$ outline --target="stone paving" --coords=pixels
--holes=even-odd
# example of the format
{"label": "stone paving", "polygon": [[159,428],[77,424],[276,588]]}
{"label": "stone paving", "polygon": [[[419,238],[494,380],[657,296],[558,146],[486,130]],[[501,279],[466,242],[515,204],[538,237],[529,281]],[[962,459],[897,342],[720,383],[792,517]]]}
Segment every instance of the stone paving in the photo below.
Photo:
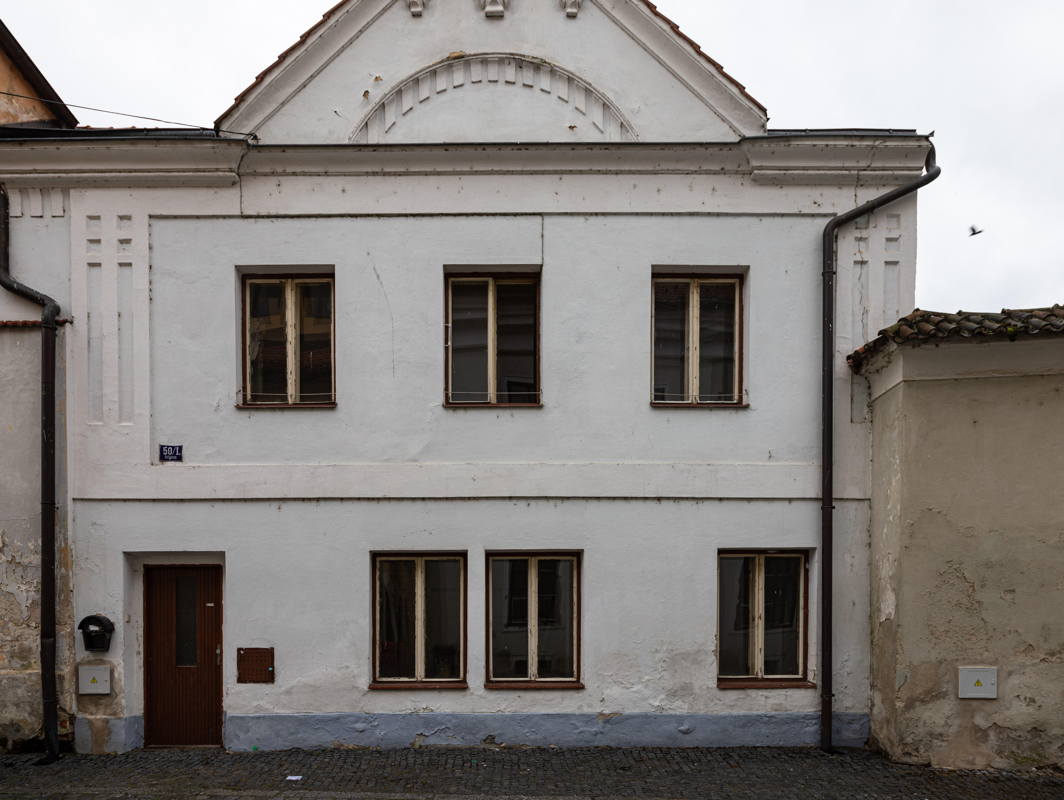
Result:
{"label": "stone paving", "polygon": [[828,755],[814,749],[594,749],[426,748],[395,751],[337,750],[231,754],[215,750],[171,750],[141,751],[119,756],[65,756],[59,763],[38,768],[32,755],[0,756],[0,800],[236,800],[241,797],[292,800],[399,800],[499,798],[567,798],[649,798],[667,800],[773,798],[811,800],[1051,800],[1064,800],[1064,771],[1036,769],[1026,773],[958,772],[892,764],[877,754],[855,750]]}

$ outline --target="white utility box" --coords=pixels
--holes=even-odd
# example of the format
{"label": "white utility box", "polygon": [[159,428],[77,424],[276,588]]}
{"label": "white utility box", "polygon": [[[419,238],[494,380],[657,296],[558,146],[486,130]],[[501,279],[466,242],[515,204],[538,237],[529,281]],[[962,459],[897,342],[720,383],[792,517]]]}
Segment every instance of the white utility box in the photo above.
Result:
{"label": "white utility box", "polygon": [[82,695],[111,695],[111,668],[108,664],[103,666],[89,665],[78,665],[78,693]]}
{"label": "white utility box", "polygon": [[958,687],[959,691],[958,695],[960,699],[998,699],[998,671],[996,667],[959,667]]}

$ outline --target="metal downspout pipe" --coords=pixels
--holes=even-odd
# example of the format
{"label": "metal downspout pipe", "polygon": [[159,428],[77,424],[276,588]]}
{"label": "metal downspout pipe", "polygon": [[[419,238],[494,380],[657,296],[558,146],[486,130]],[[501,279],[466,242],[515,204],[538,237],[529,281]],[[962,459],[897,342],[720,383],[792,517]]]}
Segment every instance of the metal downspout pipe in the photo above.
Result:
{"label": "metal downspout pipe", "polygon": [[821,489],[820,680],[821,692],[820,747],[826,752],[833,751],[833,644],[834,472],[834,429],[835,305],[837,262],[837,233],[842,226],[910,194],[931,183],[941,175],[941,168],[937,165],[935,148],[932,143],[925,164],[925,172],[919,179],[884,194],[830,220],[823,231],[822,250],[823,265],[822,282],[822,485]]}
{"label": "metal downspout pipe", "polygon": [[17,295],[42,306],[41,327],[42,338],[41,367],[41,590],[40,647],[43,715],[43,728],[46,752],[38,764],[52,763],[59,758],[58,720],[58,701],[56,675],[56,431],[55,417],[56,413],[56,355],[57,321],[61,309],[54,299],[15,280],[10,273],[10,241],[9,198],[5,187],[0,183],[0,286]]}

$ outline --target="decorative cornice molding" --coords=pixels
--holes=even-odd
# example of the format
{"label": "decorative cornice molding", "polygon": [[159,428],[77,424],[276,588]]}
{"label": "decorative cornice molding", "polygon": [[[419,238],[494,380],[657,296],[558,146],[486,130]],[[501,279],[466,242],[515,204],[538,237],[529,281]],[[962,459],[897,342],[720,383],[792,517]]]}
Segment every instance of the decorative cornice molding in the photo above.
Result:
{"label": "decorative cornice molding", "polygon": [[484,11],[486,17],[493,18],[498,18],[503,17],[509,5],[510,0],[480,0],[480,4]]}
{"label": "decorative cornice molding", "polygon": [[560,0],[561,6],[566,13],[568,17],[573,18],[577,17],[582,5],[582,0]]}
{"label": "decorative cornice molding", "polygon": [[423,14],[425,7],[429,0],[407,0],[407,3],[412,16],[419,17]]}

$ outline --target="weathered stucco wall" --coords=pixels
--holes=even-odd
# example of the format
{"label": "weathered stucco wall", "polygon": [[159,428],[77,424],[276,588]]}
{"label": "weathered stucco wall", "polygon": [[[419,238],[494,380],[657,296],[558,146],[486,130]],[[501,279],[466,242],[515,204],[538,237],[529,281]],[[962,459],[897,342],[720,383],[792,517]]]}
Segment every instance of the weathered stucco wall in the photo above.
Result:
{"label": "weathered stucco wall", "polygon": [[[40,331],[36,329],[0,329],[0,359],[5,375],[0,384],[0,408],[5,409],[0,425],[0,644],[0,751],[37,737],[41,723],[40,642],[40,371]],[[61,504],[57,520],[57,560],[60,604],[57,610],[59,629],[59,686],[62,709],[72,709],[68,684],[71,655],[71,554],[65,524],[66,503]],[[60,713],[60,734],[70,731],[68,714]],[[57,423],[61,433],[64,419],[61,399]],[[58,396],[63,397],[62,370],[60,366]],[[61,469],[58,497],[65,497]]]}
{"label": "weathered stucco wall", "polygon": [[[1064,496],[1059,485],[1064,466],[1064,340],[963,344],[895,352],[893,386],[874,400],[873,497],[872,501],[873,735],[894,758],[948,767],[971,768],[1064,764],[1064,580]],[[998,700],[958,700],[957,666],[998,667]]]}
{"label": "weathered stucco wall", "polygon": [[[41,722],[41,692],[39,651],[40,587],[40,378],[41,334],[38,328],[0,328],[0,469],[0,749],[16,746],[38,735]],[[69,230],[63,191],[13,190],[20,197],[11,222],[11,267],[14,277],[57,298],[65,315],[69,310]],[[60,331],[57,347],[57,493],[60,503],[57,519],[57,533],[60,732],[70,732],[68,713],[74,706],[70,684],[72,657],[71,549],[68,538],[66,466],[66,349],[69,327]],[[37,320],[41,308],[0,288],[0,320]]]}

